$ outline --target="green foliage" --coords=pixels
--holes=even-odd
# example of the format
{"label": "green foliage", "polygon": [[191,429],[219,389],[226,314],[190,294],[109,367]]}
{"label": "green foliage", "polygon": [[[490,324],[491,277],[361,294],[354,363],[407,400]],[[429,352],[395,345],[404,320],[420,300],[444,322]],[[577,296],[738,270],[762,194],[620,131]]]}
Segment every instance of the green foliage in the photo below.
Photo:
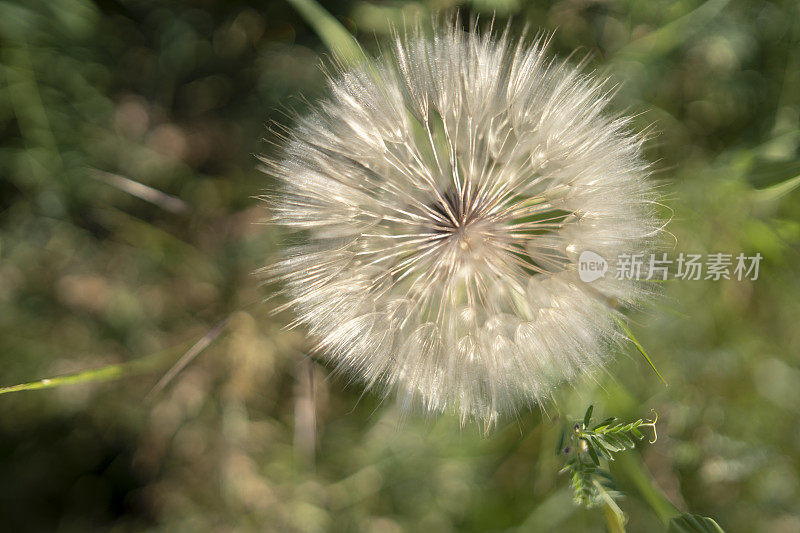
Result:
{"label": "green foliage", "polygon": [[668,528],[668,533],[724,533],[721,527],[711,518],[686,513],[672,519]]}
{"label": "green foliage", "polygon": [[657,415],[651,422],[641,419],[627,423],[617,422],[617,417],[610,417],[591,427],[593,405],[589,405],[582,420],[563,432],[559,445],[559,452],[568,457],[560,473],[568,475],[573,492],[573,498],[576,504],[589,508],[601,505],[611,505],[618,510],[613,502],[623,496],[617,489],[610,474],[604,466],[608,462],[614,460],[614,454],[635,448],[635,441],[645,438],[641,428],[651,428],[653,435],[652,444],[657,439],[656,430]]}

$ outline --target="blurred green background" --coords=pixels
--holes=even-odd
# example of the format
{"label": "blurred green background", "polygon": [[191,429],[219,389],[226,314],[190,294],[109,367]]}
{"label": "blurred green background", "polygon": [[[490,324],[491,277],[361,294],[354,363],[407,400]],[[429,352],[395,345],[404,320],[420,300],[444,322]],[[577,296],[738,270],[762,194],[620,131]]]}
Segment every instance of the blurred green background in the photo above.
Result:
{"label": "blurred green background", "polygon": [[[0,385],[12,384],[151,357],[156,366],[122,380],[0,395],[0,522],[4,531],[604,531],[601,511],[576,508],[553,451],[560,418],[579,417],[590,402],[599,416],[648,417],[652,408],[659,413],[659,442],[631,451],[635,467],[613,466],[631,531],[661,531],[651,492],[654,486],[681,510],[712,516],[728,531],[800,532],[800,191],[792,192],[800,171],[800,8],[794,0],[525,1],[521,0],[341,1],[322,4],[371,52],[395,24],[449,8],[504,24],[554,30],[553,52],[591,54],[590,67],[622,84],[614,108],[637,114],[637,125],[657,132],[647,148],[667,203],[673,210],[671,253],[758,252],[764,256],[758,281],[668,282],[659,305],[632,317],[632,329],[669,383],[666,388],[634,350],[620,355],[607,374],[562,391],[553,404],[502,424],[488,435],[450,419],[407,418],[304,358],[303,331],[285,330],[289,314],[270,315],[275,305],[255,274],[280,245],[280,235],[258,221],[265,215],[256,198],[270,184],[253,155],[274,151],[270,122],[291,126],[292,114],[326,93],[320,65],[330,53],[312,28],[284,1],[0,1]],[[147,394],[182,352],[229,316],[224,331],[163,389]]]}

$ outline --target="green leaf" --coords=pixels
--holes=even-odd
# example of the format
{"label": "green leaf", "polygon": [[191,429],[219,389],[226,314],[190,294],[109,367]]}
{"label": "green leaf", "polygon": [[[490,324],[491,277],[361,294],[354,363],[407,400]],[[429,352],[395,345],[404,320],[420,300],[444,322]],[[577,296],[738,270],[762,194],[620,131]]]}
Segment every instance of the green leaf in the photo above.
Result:
{"label": "green leaf", "polygon": [[557,441],[556,450],[556,454],[557,456],[562,454],[563,453],[566,436],[566,432],[563,426]]}
{"label": "green leaf", "polygon": [[800,176],[800,159],[784,161],[773,161],[756,159],[752,168],[746,177],[747,181],[755,188],[761,190],[777,186],[794,179]]}
{"label": "green leaf", "polygon": [[784,181],[768,187],[754,191],[757,200],[768,201],[777,200],[796,189],[800,184],[800,174]]}
{"label": "green leaf", "polygon": [[606,526],[609,533],[625,533],[625,518],[624,514],[618,513],[609,505],[605,505],[603,508]]}
{"label": "green leaf", "polygon": [[621,442],[625,449],[633,448],[635,445],[634,441],[625,433],[621,432],[616,434],[617,440]]}
{"label": "green leaf", "polygon": [[587,450],[591,458],[595,465],[599,466],[600,463],[599,458],[596,451],[595,452],[595,447],[590,443],[589,442]]}
{"label": "green leaf", "polygon": [[724,531],[713,519],[698,515],[694,515],[687,513],[681,515],[670,520],[668,528],[668,533],[724,533]]}
{"label": "green leaf", "polygon": [[608,426],[616,420],[616,417],[609,417],[598,424],[591,430],[596,432],[599,428],[600,429],[604,428]]}
{"label": "green leaf", "polygon": [[[626,446],[618,439],[617,435],[611,434],[612,435],[607,435],[598,438],[598,441],[602,441],[606,448],[611,452],[620,452],[625,450]],[[613,457],[610,458],[613,460]]]}
{"label": "green leaf", "polygon": [[587,410],[584,416],[583,423],[584,428],[589,426],[593,410],[593,405],[590,405]]}
{"label": "green leaf", "polygon": [[613,460],[612,452],[606,447],[604,442],[600,439],[596,437],[592,437],[591,439],[600,452],[605,458],[609,460]]}

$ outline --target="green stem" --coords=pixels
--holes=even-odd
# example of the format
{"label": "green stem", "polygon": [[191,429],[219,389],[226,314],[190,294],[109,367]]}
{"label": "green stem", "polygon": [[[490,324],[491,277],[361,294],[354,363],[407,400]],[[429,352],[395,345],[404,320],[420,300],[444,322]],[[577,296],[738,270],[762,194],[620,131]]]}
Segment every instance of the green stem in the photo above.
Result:
{"label": "green stem", "polygon": [[161,379],[150,395],[158,391],[216,338],[222,331],[227,321],[221,322],[188,349],[184,348],[173,348],[126,362],[108,365],[100,368],[83,371],[63,376],[48,378],[0,388],[0,395],[9,393],[53,388],[65,385],[102,382],[114,380],[129,376],[143,374],[163,368],[167,363],[172,362],[178,353],[184,354],[167,374]]}
{"label": "green stem", "polygon": [[610,504],[606,504],[602,507],[607,529],[609,533],[626,533],[624,518],[624,515],[619,514],[617,511],[619,508],[615,503],[613,508]]}
{"label": "green stem", "polygon": [[639,457],[634,454],[618,454],[613,464],[615,474],[623,478],[637,490],[642,498],[651,508],[658,517],[664,524],[668,524],[671,519],[682,514],[677,508],[663,493],[655,484],[651,476],[646,470],[645,466]]}

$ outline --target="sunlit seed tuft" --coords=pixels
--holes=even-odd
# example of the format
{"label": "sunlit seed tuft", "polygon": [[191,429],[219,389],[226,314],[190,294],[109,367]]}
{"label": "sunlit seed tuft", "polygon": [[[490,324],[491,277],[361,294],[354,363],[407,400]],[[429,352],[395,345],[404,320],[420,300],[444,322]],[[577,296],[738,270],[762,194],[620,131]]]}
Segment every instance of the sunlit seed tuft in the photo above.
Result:
{"label": "sunlit seed tuft", "polygon": [[301,233],[302,243],[286,248],[283,259],[267,268],[271,278],[281,282],[290,306],[318,343],[317,350],[341,371],[389,394],[395,393],[404,409],[416,405],[429,412],[455,411],[465,420],[495,421],[499,413],[514,413],[543,399],[558,385],[590,372],[606,362],[610,344],[620,339],[612,300],[626,306],[640,302],[648,293],[638,282],[607,276],[588,285],[579,279],[575,265],[580,252],[588,249],[610,260],[622,253],[646,252],[660,224],[653,213],[654,194],[641,153],[642,136],[629,131],[629,119],[605,113],[610,95],[603,82],[545,53],[546,41],[540,38],[531,43],[460,30],[450,23],[425,36],[419,27],[395,38],[393,50],[372,65],[343,68],[330,79],[330,96],[288,131],[282,159],[264,161],[280,186],[268,198],[273,222]]}

